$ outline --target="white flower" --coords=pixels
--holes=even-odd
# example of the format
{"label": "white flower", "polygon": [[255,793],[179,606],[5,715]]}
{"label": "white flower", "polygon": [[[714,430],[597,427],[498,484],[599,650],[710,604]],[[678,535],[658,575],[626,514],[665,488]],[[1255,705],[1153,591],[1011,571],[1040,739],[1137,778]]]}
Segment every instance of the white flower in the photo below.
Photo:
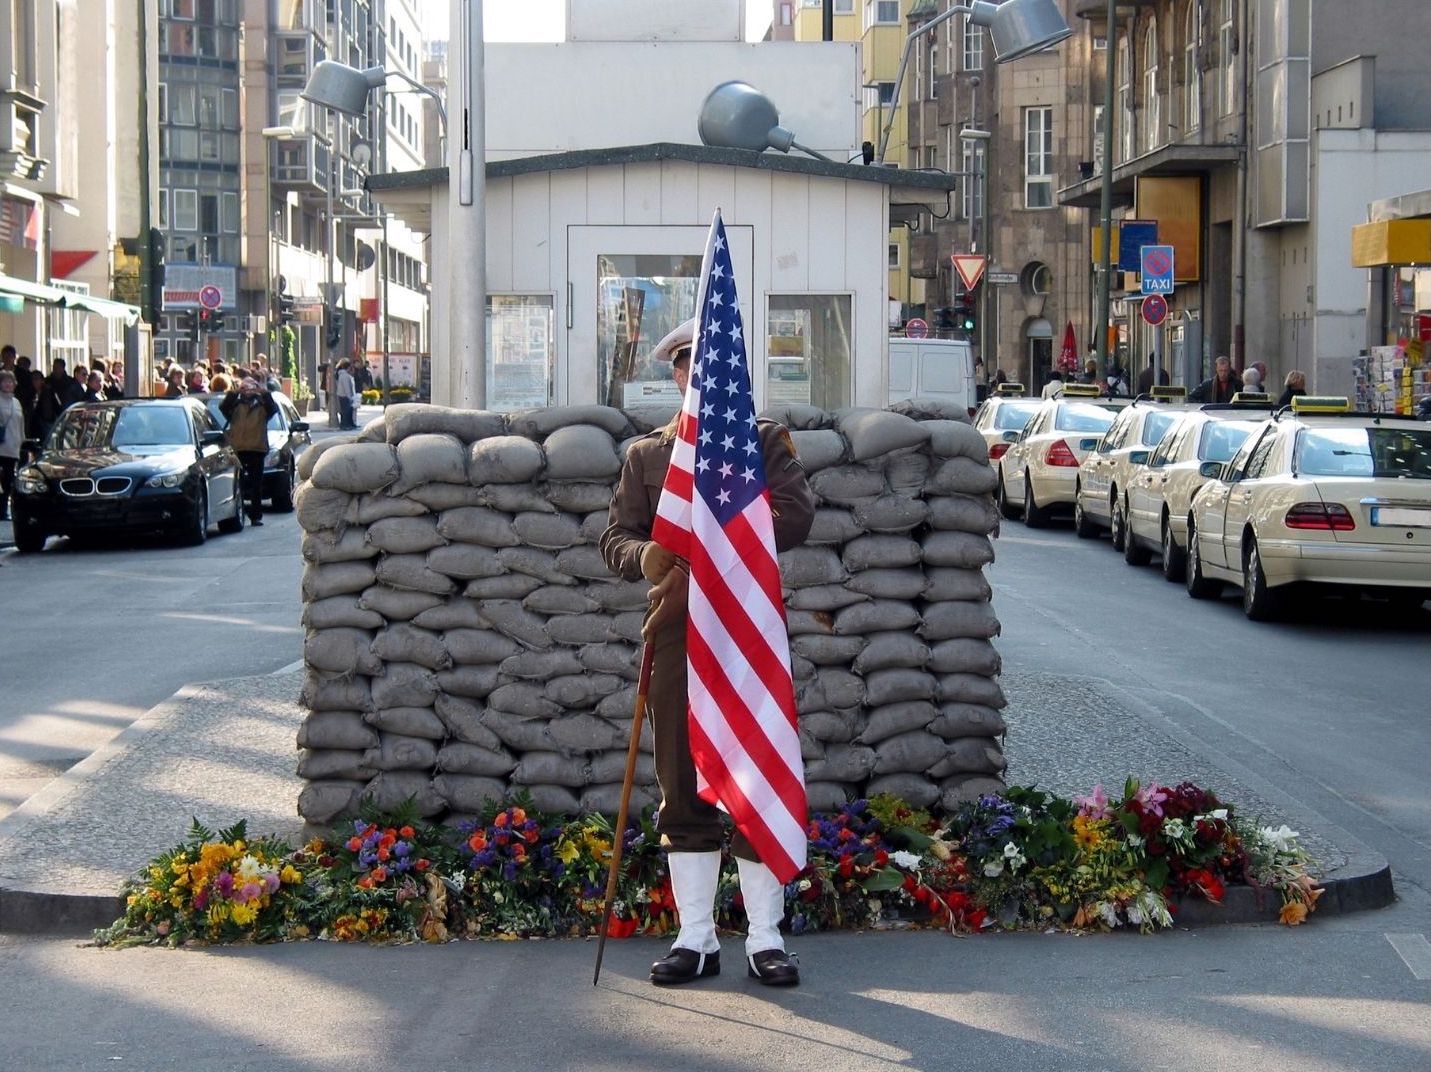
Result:
{"label": "white flower", "polygon": [[1130,923],[1137,926],[1141,926],[1144,919],[1143,913],[1140,905],[1136,901],[1127,907],[1127,918]]}
{"label": "white flower", "polygon": [[1298,832],[1290,829],[1284,822],[1279,828],[1265,827],[1260,828],[1260,834],[1276,848],[1279,852],[1288,853],[1295,851],[1294,841],[1300,836]]}
{"label": "white flower", "polygon": [[999,857],[983,865],[983,873],[988,877],[997,877],[1004,873],[1004,860]]}
{"label": "white flower", "polygon": [[921,861],[921,857],[913,853],[901,850],[891,854],[890,858],[895,865],[906,870],[917,870]]}
{"label": "white flower", "polygon": [[1003,854],[1006,859],[1013,859],[1019,856],[1020,852],[1018,848],[1014,843],[1010,842],[1004,846]]}
{"label": "white flower", "polygon": [[1195,821],[1206,820],[1224,821],[1228,819],[1228,811],[1224,808],[1219,808],[1212,811],[1204,815],[1195,816]]}
{"label": "white flower", "polygon": [[1104,901],[1099,903],[1098,908],[1099,915],[1104,923],[1110,928],[1116,928],[1119,924],[1116,907],[1112,903]]}
{"label": "white flower", "polygon": [[245,854],[238,863],[236,870],[237,875],[244,883],[260,881],[262,875],[262,866],[256,858],[250,854]]}
{"label": "white flower", "polygon": [[1185,824],[1180,818],[1172,818],[1165,821],[1163,829],[1166,836],[1174,840],[1179,840],[1185,837],[1187,832]]}
{"label": "white flower", "polygon": [[1144,847],[1144,839],[1138,835],[1129,834],[1126,840],[1130,848],[1136,849]]}

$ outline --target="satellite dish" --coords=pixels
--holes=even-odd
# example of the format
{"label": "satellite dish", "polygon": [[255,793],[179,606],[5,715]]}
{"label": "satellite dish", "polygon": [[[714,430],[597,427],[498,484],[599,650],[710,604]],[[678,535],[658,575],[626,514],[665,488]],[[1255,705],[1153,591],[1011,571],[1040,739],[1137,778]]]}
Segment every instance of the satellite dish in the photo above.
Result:
{"label": "satellite dish", "polygon": [[376,253],[372,247],[363,243],[358,243],[356,253],[356,266],[358,270],[365,271],[372,267],[376,260]]}
{"label": "satellite dish", "polygon": [[372,147],[364,142],[359,141],[353,143],[350,153],[351,160],[358,169],[366,169],[371,161],[372,157]]}
{"label": "satellite dish", "polygon": [[779,115],[775,106],[766,96],[749,84],[738,81],[729,81],[717,86],[709,93],[700,110],[698,130],[702,143],[709,146],[737,148],[759,152],[771,147],[787,153],[793,147],[821,159],[828,159],[797,143],[793,133],[779,124]]}

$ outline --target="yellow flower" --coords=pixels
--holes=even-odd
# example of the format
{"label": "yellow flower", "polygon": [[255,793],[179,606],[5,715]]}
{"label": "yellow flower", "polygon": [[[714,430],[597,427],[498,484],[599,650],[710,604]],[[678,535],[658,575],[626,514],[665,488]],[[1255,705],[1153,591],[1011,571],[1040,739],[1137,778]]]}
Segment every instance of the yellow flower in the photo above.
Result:
{"label": "yellow flower", "polygon": [[234,923],[241,926],[247,926],[255,920],[258,913],[258,905],[252,902],[243,904],[233,904],[231,911],[231,917]]}
{"label": "yellow flower", "polygon": [[567,840],[562,840],[559,845],[556,854],[559,860],[564,864],[569,865],[575,861],[580,855],[580,851],[574,842]]}
{"label": "yellow flower", "polygon": [[1279,914],[1279,921],[1290,926],[1298,925],[1305,921],[1309,912],[1307,906],[1300,901],[1292,900],[1284,904]]}
{"label": "yellow flower", "polygon": [[296,884],[303,881],[303,874],[291,865],[285,865],[280,873],[280,881],[284,884]]}

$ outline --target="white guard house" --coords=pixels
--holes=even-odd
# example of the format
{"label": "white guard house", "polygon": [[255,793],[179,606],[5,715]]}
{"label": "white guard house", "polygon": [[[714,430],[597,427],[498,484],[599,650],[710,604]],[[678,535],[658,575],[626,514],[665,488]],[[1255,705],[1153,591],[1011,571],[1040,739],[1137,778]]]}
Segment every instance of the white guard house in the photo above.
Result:
{"label": "white guard house", "polygon": [[[947,173],[866,166],[858,162],[859,60],[857,44],[743,43],[739,0],[678,4],[686,20],[667,20],[655,31],[642,17],[671,8],[672,0],[570,0],[567,42],[486,47],[486,165],[487,409],[506,411],[566,404],[679,405],[668,368],[647,359],[656,341],[693,313],[702,254],[713,211],[721,209],[731,246],[758,408],[797,402],[827,408],[887,405],[888,234],[891,222],[914,217],[916,208],[947,212],[956,179]],[[432,402],[449,405],[462,395],[446,330],[454,304],[473,299],[450,290],[447,168],[370,176],[366,185],[383,208],[431,238]],[[700,105],[715,86],[732,79],[750,83],[782,107],[780,123],[827,158],[696,145]],[[630,40],[633,23],[644,28],[641,40]],[[626,40],[609,39],[624,24]],[[629,9],[632,23],[613,16]]]}

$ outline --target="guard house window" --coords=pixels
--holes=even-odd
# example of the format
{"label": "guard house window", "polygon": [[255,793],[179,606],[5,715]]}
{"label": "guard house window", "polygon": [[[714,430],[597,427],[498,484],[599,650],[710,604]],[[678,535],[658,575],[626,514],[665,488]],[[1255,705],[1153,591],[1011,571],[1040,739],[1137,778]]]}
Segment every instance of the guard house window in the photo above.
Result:
{"label": "guard house window", "polygon": [[1159,144],[1162,138],[1161,100],[1158,89],[1160,70],[1156,22],[1152,21],[1144,36],[1144,72],[1145,148],[1150,151]]}
{"label": "guard house window", "polygon": [[962,67],[963,71],[981,71],[983,67],[984,27],[971,25],[966,19],[963,26],[963,44]]}
{"label": "guard house window", "polygon": [[1024,108],[1025,162],[1025,208],[1049,208],[1053,206],[1053,107]]}
{"label": "guard house window", "polygon": [[1235,98],[1234,31],[1234,0],[1220,0],[1218,44],[1218,56],[1221,67],[1219,113],[1224,116],[1233,115],[1236,105]]}
{"label": "guard house window", "polygon": [[763,400],[758,397],[757,402],[767,407],[796,403],[814,405],[828,411],[847,407],[851,401],[852,336],[852,297],[848,294],[771,294],[767,306],[766,374]]}
{"label": "guard house window", "polygon": [[600,254],[597,259],[597,398],[620,409],[643,404],[681,405],[668,364],[651,360],[651,350],[662,337],[696,313],[696,292],[702,257],[698,253],[690,255],[638,254]]}
{"label": "guard house window", "polygon": [[1198,59],[1201,42],[1201,22],[1198,16],[1199,0],[1188,0],[1185,19],[1184,77],[1185,129],[1189,132],[1197,130],[1200,126],[1201,100],[1201,83]]}
{"label": "guard house window", "polygon": [[499,294],[488,296],[486,304],[486,339],[489,358],[487,373],[487,397],[490,408],[503,413],[552,405],[555,353],[554,298],[550,295]]}

